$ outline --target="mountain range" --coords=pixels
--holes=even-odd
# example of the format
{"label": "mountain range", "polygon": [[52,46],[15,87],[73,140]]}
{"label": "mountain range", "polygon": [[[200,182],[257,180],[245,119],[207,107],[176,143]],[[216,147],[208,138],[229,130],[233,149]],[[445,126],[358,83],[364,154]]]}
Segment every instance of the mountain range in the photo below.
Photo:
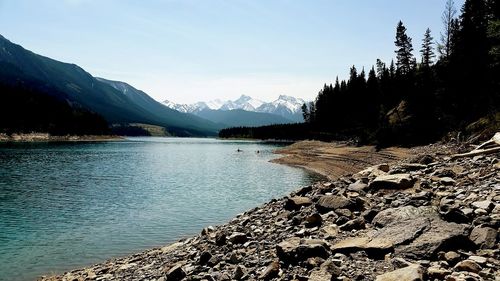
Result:
{"label": "mountain range", "polygon": [[[25,49],[19,45],[13,43],[0,35],[0,60],[2,71],[0,78],[0,83],[7,86],[24,85],[29,88],[31,94],[36,93],[42,95],[49,96],[53,99],[65,104],[73,109],[80,108],[104,117],[109,124],[125,124],[136,123],[156,125],[166,128],[168,133],[179,136],[197,136],[216,135],[221,126],[197,116],[171,109],[156,101],[145,93],[123,82],[113,81],[94,77],[80,67],[74,64],[60,62],[34,53]],[[11,109],[16,108],[23,110],[23,104],[9,104],[4,103],[3,107]],[[41,114],[50,114],[50,112],[45,112]]]}
{"label": "mountain range", "polygon": [[242,95],[237,100],[232,100],[222,101],[218,99],[205,102],[199,102],[191,104],[178,104],[168,100],[163,101],[163,104],[170,108],[177,110],[181,112],[190,113],[200,116],[202,116],[202,112],[209,110],[221,111],[242,110],[252,112],[272,114],[280,116],[289,121],[286,123],[295,122],[303,122],[301,107],[306,102],[302,99],[284,95],[280,95],[277,99],[271,102],[264,102],[246,95]]}
{"label": "mountain range", "polygon": [[303,100],[283,95],[273,102],[266,103],[245,95],[233,101],[216,100],[188,105],[175,104],[167,101],[160,103],[142,91],[126,83],[93,76],[77,65],[58,61],[32,52],[8,40],[0,35],[0,114],[0,133],[19,132],[48,132],[56,134],[104,134],[110,128],[117,134],[141,134],[144,128],[157,128],[164,131],[167,135],[182,136],[215,136],[219,130],[227,127],[254,126],[299,122],[303,119],[300,110]]}

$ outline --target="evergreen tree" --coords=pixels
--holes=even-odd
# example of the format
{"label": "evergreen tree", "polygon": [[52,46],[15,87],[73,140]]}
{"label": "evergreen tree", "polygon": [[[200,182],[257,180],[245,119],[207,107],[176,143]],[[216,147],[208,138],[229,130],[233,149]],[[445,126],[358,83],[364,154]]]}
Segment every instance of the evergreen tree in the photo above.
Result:
{"label": "evergreen tree", "polygon": [[396,64],[398,72],[403,75],[407,75],[412,71],[415,64],[415,60],[412,53],[413,49],[412,43],[412,39],[406,34],[406,27],[404,26],[402,21],[399,21],[396,31],[396,42],[395,40],[397,59]]}
{"label": "evergreen tree", "polygon": [[304,121],[307,123],[311,122],[310,121],[310,113],[308,107],[306,103],[304,103],[301,108]]}
{"label": "evergreen tree", "polygon": [[425,67],[429,67],[433,63],[433,59],[435,56],[433,49],[433,37],[431,36],[431,32],[429,28],[427,28],[426,32],[425,32],[421,51],[420,51],[422,55],[422,65]]}

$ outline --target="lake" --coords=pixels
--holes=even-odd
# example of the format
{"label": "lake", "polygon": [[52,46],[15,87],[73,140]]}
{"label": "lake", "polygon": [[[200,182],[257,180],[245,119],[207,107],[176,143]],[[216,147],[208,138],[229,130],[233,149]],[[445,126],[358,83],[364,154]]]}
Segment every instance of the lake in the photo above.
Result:
{"label": "lake", "polygon": [[43,274],[58,273],[151,248],[164,245],[184,237],[199,233],[203,227],[225,223],[238,214],[322,178],[303,170],[268,162],[276,156],[272,152],[279,145],[250,141],[232,141],[212,139],[178,138],[130,138],[123,141],[78,143],[32,143],[0,145],[0,280],[32,280]]}

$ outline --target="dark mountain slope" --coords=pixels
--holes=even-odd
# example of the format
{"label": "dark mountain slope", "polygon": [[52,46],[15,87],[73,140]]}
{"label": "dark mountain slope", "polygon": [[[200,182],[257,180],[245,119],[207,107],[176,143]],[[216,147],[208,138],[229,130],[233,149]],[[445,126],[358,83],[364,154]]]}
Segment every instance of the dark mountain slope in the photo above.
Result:
{"label": "dark mountain slope", "polygon": [[196,115],[204,118],[213,122],[221,124],[225,127],[253,126],[262,126],[274,124],[281,124],[292,123],[294,122],[281,116],[273,114],[247,111],[241,109],[229,110],[215,110],[205,109],[196,113]]}
{"label": "dark mountain slope", "polygon": [[109,83],[95,78],[81,68],[74,64],[63,63],[49,58],[38,55],[15,44],[0,36],[0,61],[15,66],[18,70],[18,80],[38,80],[56,90],[58,95],[64,93],[66,99],[103,116],[109,123],[143,123],[163,126],[176,135],[186,136],[193,135],[212,135],[216,133],[218,128],[215,124],[197,117],[180,113],[166,107],[155,101],[144,93],[136,90],[125,93],[114,87]]}

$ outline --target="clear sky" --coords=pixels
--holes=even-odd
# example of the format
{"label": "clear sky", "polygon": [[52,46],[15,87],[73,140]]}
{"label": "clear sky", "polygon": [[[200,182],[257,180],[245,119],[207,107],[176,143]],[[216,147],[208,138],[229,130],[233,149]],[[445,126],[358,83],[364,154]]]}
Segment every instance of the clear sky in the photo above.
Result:
{"label": "clear sky", "polygon": [[[159,101],[166,99],[183,103],[215,99],[234,99],[244,94],[270,102],[281,93],[312,100],[323,84],[333,82],[336,76],[346,78],[350,66],[371,68],[377,58],[389,62],[394,56],[394,40],[396,23],[401,19],[407,28],[417,55],[425,29],[430,27],[436,40],[442,28],[441,17],[445,0],[274,0],[50,0],[0,0],[0,35],[37,53],[59,60],[78,64],[93,75],[126,82],[146,92]],[[455,0],[458,11],[464,0]]]}

